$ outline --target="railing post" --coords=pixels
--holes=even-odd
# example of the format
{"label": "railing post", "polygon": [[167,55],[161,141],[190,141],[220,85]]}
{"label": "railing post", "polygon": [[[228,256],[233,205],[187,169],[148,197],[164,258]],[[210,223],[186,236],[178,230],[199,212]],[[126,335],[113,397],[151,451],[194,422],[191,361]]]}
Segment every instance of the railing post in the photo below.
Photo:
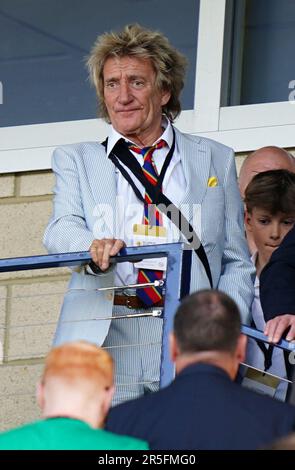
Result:
{"label": "railing post", "polygon": [[161,353],[160,389],[162,388],[170,383],[174,377],[174,366],[170,360],[169,343],[169,334],[173,328],[173,319],[181,299],[189,294],[190,288],[191,261],[192,257],[192,252],[185,244],[183,250],[176,249],[170,251],[168,255],[165,302],[163,316],[162,346]]}

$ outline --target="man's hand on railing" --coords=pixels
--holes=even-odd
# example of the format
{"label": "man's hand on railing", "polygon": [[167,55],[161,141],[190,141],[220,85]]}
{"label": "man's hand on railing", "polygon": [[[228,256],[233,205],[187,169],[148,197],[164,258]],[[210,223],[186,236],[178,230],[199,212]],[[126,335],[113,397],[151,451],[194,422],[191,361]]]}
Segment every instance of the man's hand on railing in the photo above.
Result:
{"label": "man's hand on railing", "polygon": [[267,322],[265,327],[264,334],[268,336],[268,340],[273,343],[277,343],[282,337],[286,329],[290,328],[286,337],[286,341],[291,341],[295,339],[295,314],[282,314],[284,315],[279,315],[272,319]]}
{"label": "man's hand on railing", "polygon": [[110,264],[109,260],[111,256],[115,256],[122,248],[126,246],[125,241],[118,239],[103,239],[99,240],[97,239],[92,242],[89,250],[93,261],[103,272],[108,269]]}

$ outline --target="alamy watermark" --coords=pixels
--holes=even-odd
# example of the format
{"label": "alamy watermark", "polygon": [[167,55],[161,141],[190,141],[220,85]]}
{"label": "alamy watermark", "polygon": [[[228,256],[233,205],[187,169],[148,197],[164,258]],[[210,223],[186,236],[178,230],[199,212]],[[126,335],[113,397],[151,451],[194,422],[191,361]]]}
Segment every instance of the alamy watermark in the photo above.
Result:
{"label": "alamy watermark", "polygon": [[291,80],[289,83],[288,88],[292,90],[289,94],[288,98],[289,102],[291,102],[293,105],[295,102],[295,80]]}
{"label": "alamy watermark", "polygon": [[[138,215],[143,214],[143,208],[141,203],[127,204],[122,196],[117,196],[115,207],[108,204],[97,204],[92,213],[94,221],[93,230],[94,237],[98,239],[105,238],[120,238],[132,243],[134,236],[134,226],[133,221],[138,220]],[[170,227],[167,236],[167,243],[179,241],[181,232],[194,249],[198,249],[200,245],[201,231],[201,208],[200,204],[188,205],[190,204],[181,204],[180,211],[185,216],[179,220],[179,211],[172,205],[164,206],[160,204],[157,208],[166,218],[168,213],[171,221]],[[155,209],[155,205],[150,205],[149,209],[152,213]],[[190,231],[192,226],[195,232]]]}

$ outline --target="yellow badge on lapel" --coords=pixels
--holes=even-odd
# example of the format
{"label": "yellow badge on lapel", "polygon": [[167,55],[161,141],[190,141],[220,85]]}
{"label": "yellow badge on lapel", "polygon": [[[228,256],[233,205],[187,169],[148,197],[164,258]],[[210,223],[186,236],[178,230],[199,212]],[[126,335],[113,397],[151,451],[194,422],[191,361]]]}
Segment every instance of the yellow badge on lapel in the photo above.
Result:
{"label": "yellow badge on lapel", "polygon": [[216,176],[213,176],[209,178],[208,181],[208,187],[214,187],[218,186],[218,180]]}

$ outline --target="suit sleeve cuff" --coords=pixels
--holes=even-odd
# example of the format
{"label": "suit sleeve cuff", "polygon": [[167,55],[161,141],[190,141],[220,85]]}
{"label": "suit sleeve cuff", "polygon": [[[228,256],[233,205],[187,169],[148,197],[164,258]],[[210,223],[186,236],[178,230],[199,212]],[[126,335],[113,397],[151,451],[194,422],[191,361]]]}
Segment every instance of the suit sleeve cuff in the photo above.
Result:
{"label": "suit sleeve cuff", "polygon": [[110,267],[106,270],[101,270],[98,265],[96,265],[93,261],[89,261],[91,262],[85,266],[85,272],[91,275],[95,275],[95,276],[99,275],[103,275],[107,274],[113,270],[115,266],[114,264],[110,265]]}

